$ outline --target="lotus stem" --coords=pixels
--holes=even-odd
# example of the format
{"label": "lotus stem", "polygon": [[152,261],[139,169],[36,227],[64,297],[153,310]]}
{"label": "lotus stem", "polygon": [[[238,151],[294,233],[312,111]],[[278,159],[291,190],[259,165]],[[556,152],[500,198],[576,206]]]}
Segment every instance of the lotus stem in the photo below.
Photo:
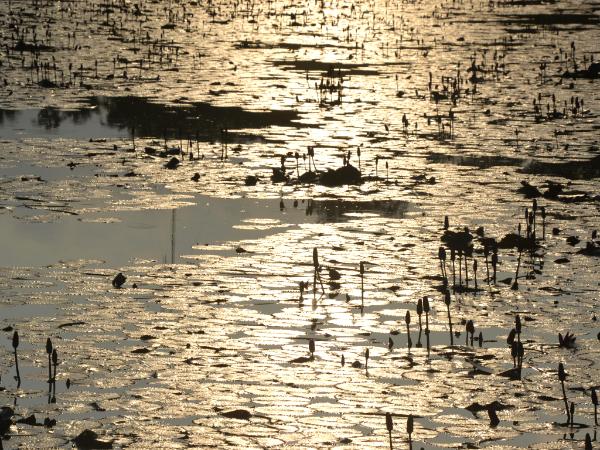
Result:
{"label": "lotus stem", "polygon": [[451,317],[450,308],[451,299],[449,290],[445,292],[445,297],[444,301],[447,307],[447,312],[449,325],[450,341],[450,345],[453,346],[453,333]]}

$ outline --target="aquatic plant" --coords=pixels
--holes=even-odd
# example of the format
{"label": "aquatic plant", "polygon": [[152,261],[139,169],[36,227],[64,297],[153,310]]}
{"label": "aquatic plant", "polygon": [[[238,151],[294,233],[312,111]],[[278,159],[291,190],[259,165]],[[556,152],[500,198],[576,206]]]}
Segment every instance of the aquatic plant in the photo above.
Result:
{"label": "aquatic plant", "polygon": [[361,305],[364,306],[364,282],[365,268],[364,261],[360,261],[359,266],[359,271],[361,282]]}
{"label": "aquatic plant", "polygon": [[121,273],[118,273],[114,278],[112,281],[113,288],[114,287],[118,289],[121,288],[126,281],[127,278]]}
{"label": "aquatic plant", "polygon": [[597,427],[598,425],[598,414],[597,416],[598,400],[597,394],[595,388],[591,388],[591,399],[592,403],[594,406],[594,423]]}
{"label": "aquatic plant", "polygon": [[48,356],[48,374],[49,372],[48,380],[49,384],[52,380],[51,358],[52,356],[53,350],[53,346],[50,338],[47,338],[46,345],[46,352]]}
{"label": "aquatic plant", "polygon": [[314,270],[313,279],[313,292],[316,296],[316,288],[317,290],[316,284],[318,279],[321,287],[322,294],[325,294],[323,283],[321,279],[320,273],[321,267],[319,263],[318,251],[315,246],[313,249],[313,266]]}
{"label": "aquatic plant", "polygon": [[446,281],[447,283],[446,262],[446,249],[442,246],[440,246],[438,250],[438,258],[440,262],[440,267],[441,275]]}
{"label": "aquatic plant", "polygon": [[475,329],[474,324],[472,320],[468,320],[466,323],[465,328],[466,333],[465,334],[465,345],[468,345],[469,336],[470,334],[470,345],[473,346],[474,337]]}
{"label": "aquatic plant", "polygon": [[446,289],[444,296],[444,302],[447,308],[447,313],[449,326],[450,344],[452,347],[454,344],[453,339],[453,335],[452,324],[450,308],[451,300],[450,292]]}
{"label": "aquatic plant", "polygon": [[57,373],[58,359],[58,355],[57,350],[55,347],[52,351],[52,355],[53,373],[54,371],[52,379],[55,384],[56,381]]}
{"label": "aquatic plant", "polygon": [[564,336],[560,333],[558,333],[559,347],[566,348],[574,348],[576,345],[575,340],[576,342],[576,337],[571,333],[570,332],[566,332]]}
{"label": "aquatic plant", "polygon": [[497,250],[498,249],[494,248],[491,258],[492,269],[493,271],[492,279],[494,283],[495,284],[497,280],[497,276],[498,256]]}
{"label": "aquatic plant", "polygon": [[414,419],[412,414],[409,414],[407,420],[407,430],[409,445],[409,449],[413,450],[412,449],[412,434],[414,430]]}
{"label": "aquatic plant", "polygon": [[389,444],[390,450],[393,450],[392,439],[393,424],[393,420],[391,414],[388,412],[386,412],[386,427],[388,432],[389,438]]}
{"label": "aquatic plant", "polygon": [[411,319],[409,310],[406,311],[405,319],[407,334],[407,345],[409,352],[410,352],[412,345],[412,341],[410,333],[410,325]]}
{"label": "aquatic plant", "polygon": [[584,446],[585,444],[585,450],[593,450],[591,437],[589,433],[587,433],[586,432]]}
{"label": "aquatic plant", "polygon": [[422,321],[423,307],[423,303],[421,298],[418,298],[416,309],[418,317],[419,331],[418,340],[416,346],[416,347],[420,347],[422,346],[421,342],[422,328]]}
{"label": "aquatic plant", "polygon": [[518,290],[518,285],[519,271],[521,263],[521,260],[523,248],[521,244],[519,242],[518,249],[519,253],[518,254],[516,271],[515,272],[514,280],[511,286],[512,291],[513,290]]}
{"label": "aquatic plant", "polygon": [[17,349],[19,345],[19,336],[17,331],[14,331],[12,341],[12,345],[14,352],[15,367],[16,371],[17,387],[19,388],[21,384],[21,378],[19,369],[18,360]]}
{"label": "aquatic plant", "polygon": [[542,220],[542,239],[545,240],[546,224],[546,208],[543,206],[542,205],[540,209]]}
{"label": "aquatic plant", "polygon": [[558,377],[561,383],[561,387],[563,396],[563,400],[565,405],[565,410],[567,417],[567,422],[570,422],[570,410],[568,402],[566,393],[565,386],[566,375],[563,363],[561,362],[558,367]]}
{"label": "aquatic plant", "polygon": [[429,316],[430,308],[429,301],[427,296],[423,296],[423,310],[425,314],[425,332],[427,347],[428,354],[429,356],[430,346],[430,338],[429,333],[430,335],[429,324]]}

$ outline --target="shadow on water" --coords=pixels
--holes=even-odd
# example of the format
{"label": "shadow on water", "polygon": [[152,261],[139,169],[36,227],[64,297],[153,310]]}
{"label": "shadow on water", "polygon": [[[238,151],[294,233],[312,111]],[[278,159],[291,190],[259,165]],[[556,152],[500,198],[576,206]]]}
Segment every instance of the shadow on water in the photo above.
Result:
{"label": "shadow on water", "polygon": [[299,117],[298,113],[292,110],[262,111],[249,111],[233,106],[216,106],[203,102],[193,103],[183,106],[171,106],[154,103],[146,98],[136,97],[95,97],[90,99],[90,104],[107,112],[107,124],[114,127],[127,128],[134,126],[137,135],[149,137],[163,137],[166,130],[181,132],[183,136],[213,139],[220,135],[222,129],[258,129],[273,126],[298,127],[303,126],[295,122]]}
{"label": "shadow on water", "polygon": [[[132,130],[136,137],[175,138],[187,138],[205,141],[215,141],[223,138],[223,130],[227,130],[227,138],[229,142],[266,141],[259,135],[229,132],[230,130],[251,129],[263,129],[271,126],[294,127],[306,126],[296,122],[299,118],[298,112],[291,110],[249,111],[235,106],[216,106],[202,102],[175,106],[156,103],[146,98],[129,96],[130,97],[91,97],[87,99],[88,106],[75,110],[63,110],[53,107],[47,107],[37,110],[12,111],[0,109],[0,129],[3,135],[10,138],[13,134],[23,136],[45,136],[47,133],[92,138],[131,135]],[[78,125],[78,133],[74,135],[70,129]]]}
{"label": "shadow on water", "polygon": [[1,109],[0,107],[0,126],[4,125],[5,123],[12,122],[16,119],[16,117],[19,113],[18,111]]}

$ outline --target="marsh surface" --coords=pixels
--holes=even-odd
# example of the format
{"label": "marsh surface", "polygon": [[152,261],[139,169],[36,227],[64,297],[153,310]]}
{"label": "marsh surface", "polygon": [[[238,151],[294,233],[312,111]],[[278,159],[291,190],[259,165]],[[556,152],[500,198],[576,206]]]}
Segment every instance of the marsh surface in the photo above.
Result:
{"label": "marsh surface", "polygon": [[[600,224],[599,93],[597,72],[600,9],[597,3],[564,0],[503,2],[436,1],[308,2],[163,1],[135,3],[95,0],[84,2],[20,1],[0,2],[0,327],[5,338],[0,348],[0,405],[13,408],[0,414],[4,448],[65,447],[87,428],[116,448],[388,448],[385,412],[394,414],[393,447],[407,449],[406,417],[414,414],[413,448],[583,448],[586,432],[596,441],[591,389],[598,386],[600,347],[597,322],[600,252],[585,247]],[[524,213],[538,203],[535,253],[501,248],[496,283],[488,282],[482,239],[475,239],[478,289],[452,291],[450,309],[454,334],[451,347],[438,253],[446,214],[452,231],[480,228],[496,240],[525,226]],[[351,164],[362,172],[361,183],[331,187],[298,180],[313,164],[319,172]],[[523,365],[520,380],[501,375],[514,366],[506,340],[518,314],[522,321]],[[45,341],[49,336],[58,351],[56,390],[49,393]],[[418,326],[417,301],[427,295],[431,305],[429,347]],[[557,369],[560,361],[566,366],[566,397],[575,404],[574,426],[568,426]],[[11,339],[16,329],[21,337],[18,352],[21,383],[18,387]],[[317,247],[323,284],[313,285],[313,250]],[[472,319],[482,343],[465,341],[465,324]],[[558,332],[576,335],[575,348],[559,347]],[[119,271],[128,278],[119,290],[111,284]],[[496,410],[500,424],[491,427],[487,408]],[[411,349],[405,323],[406,311],[411,311]],[[309,354],[309,339],[315,339],[314,359]],[[511,288],[519,264],[518,290]],[[475,283],[469,258],[470,288]]]}

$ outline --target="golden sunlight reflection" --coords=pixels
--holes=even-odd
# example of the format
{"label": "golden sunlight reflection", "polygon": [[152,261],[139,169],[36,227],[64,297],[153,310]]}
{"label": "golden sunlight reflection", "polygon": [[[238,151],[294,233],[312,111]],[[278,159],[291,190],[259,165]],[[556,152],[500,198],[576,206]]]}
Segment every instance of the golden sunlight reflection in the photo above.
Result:
{"label": "golden sunlight reflection", "polygon": [[591,448],[597,446],[597,277],[600,252],[598,203],[599,18],[596,4],[572,0],[532,1],[331,0],[295,3],[284,0],[241,2],[236,0],[125,2],[111,0],[65,1],[0,2],[0,322],[5,336],[0,374],[0,443],[17,448],[288,448],[292,449]]}

